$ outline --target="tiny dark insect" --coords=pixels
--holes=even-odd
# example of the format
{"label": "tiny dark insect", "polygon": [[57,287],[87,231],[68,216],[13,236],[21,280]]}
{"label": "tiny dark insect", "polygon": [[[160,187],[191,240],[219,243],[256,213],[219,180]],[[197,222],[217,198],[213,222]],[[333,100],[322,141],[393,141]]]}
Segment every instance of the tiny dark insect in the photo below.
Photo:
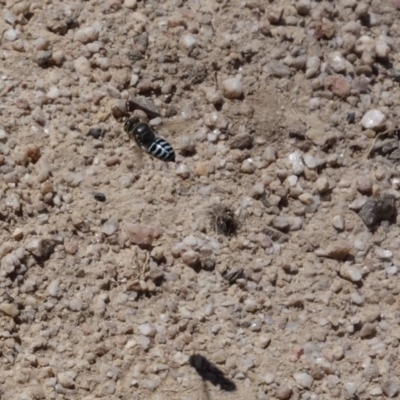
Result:
{"label": "tiny dark insect", "polygon": [[157,137],[154,131],[149,124],[140,121],[138,117],[134,117],[127,120],[124,124],[124,129],[131,139],[135,141],[139,147],[143,148],[150,155],[163,161],[175,162],[175,153],[171,145],[164,139],[160,137]]}
{"label": "tiny dark insect", "polygon": [[94,193],[94,197],[97,201],[104,202],[106,201],[106,197],[103,193],[99,192],[95,192],[97,193]]}

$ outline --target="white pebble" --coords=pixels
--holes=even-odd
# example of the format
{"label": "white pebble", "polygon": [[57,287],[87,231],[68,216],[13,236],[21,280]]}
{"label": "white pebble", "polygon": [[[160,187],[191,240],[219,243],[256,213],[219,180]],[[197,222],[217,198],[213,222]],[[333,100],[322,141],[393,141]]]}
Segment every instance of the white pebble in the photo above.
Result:
{"label": "white pebble", "polygon": [[88,59],[82,56],[76,59],[74,63],[75,69],[77,73],[82,75],[85,76],[90,76],[91,74],[91,68],[90,63]]}
{"label": "white pebble", "polygon": [[206,316],[210,316],[214,314],[215,310],[215,306],[211,303],[207,303],[204,307],[204,315]]}
{"label": "white pebble", "polygon": [[189,178],[190,174],[190,171],[186,164],[180,164],[180,166],[176,169],[175,173],[182,178],[185,179]]}
{"label": "white pebble", "polygon": [[385,116],[381,111],[376,109],[372,109],[372,110],[367,111],[364,115],[361,121],[361,124],[364,129],[378,129],[383,127],[386,121],[386,117]]}
{"label": "white pebble", "polygon": [[44,37],[39,37],[35,40],[34,45],[36,50],[47,50],[49,46],[50,43],[48,39]]}
{"label": "white pebble", "polygon": [[249,196],[253,198],[258,198],[264,194],[265,188],[264,184],[260,182],[258,183],[257,183],[250,189]]}
{"label": "white pebble", "polygon": [[321,176],[323,177],[318,178],[316,182],[316,186],[319,193],[325,193],[330,187],[329,181],[326,176]]}
{"label": "white pebble", "polygon": [[47,98],[54,100],[58,98],[60,93],[59,89],[57,87],[53,86],[52,86],[47,93]]}
{"label": "white pebble", "polygon": [[361,54],[365,52],[375,53],[375,41],[370,36],[364,35],[357,39],[355,48],[356,52],[356,53]]}
{"label": "white pebble", "polygon": [[381,389],[382,387],[383,392],[387,397],[392,398],[396,396],[399,392],[399,384],[398,380],[394,378],[389,378],[391,379],[384,379],[381,384]]}
{"label": "white pebble", "polygon": [[352,293],[351,298],[352,303],[356,304],[357,305],[363,305],[365,301],[364,297],[357,293]]}
{"label": "white pebble", "polygon": [[138,327],[141,334],[148,337],[154,337],[157,332],[156,328],[152,325],[147,323],[145,324],[139,325],[139,327]]}
{"label": "white pebble", "polygon": [[124,6],[129,9],[134,9],[132,10],[136,9],[137,5],[137,0],[125,0],[124,2]]}
{"label": "white pebble", "polygon": [[190,356],[181,352],[178,352],[174,354],[173,358],[178,364],[182,366],[188,363]]}
{"label": "white pebble", "polygon": [[13,42],[11,46],[13,50],[21,52],[25,52],[27,48],[27,42],[23,40],[17,40]]}
{"label": "white pebble", "polygon": [[3,34],[3,38],[6,40],[11,41],[11,42],[16,40],[16,39],[20,37],[21,33],[22,32],[17,29],[7,29]]}
{"label": "white pebble", "polygon": [[307,79],[310,79],[316,76],[319,70],[321,61],[320,60],[318,56],[312,56],[307,58],[306,67],[306,73],[305,75]]}
{"label": "white pebble", "polygon": [[362,274],[360,270],[358,268],[347,265],[349,264],[345,264],[341,267],[340,272],[340,274],[343,278],[348,280],[354,283],[360,282],[362,279]]}
{"label": "white pebble", "polygon": [[182,47],[188,51],[191,51],[197,44],[198,43],[196,38],[192,35],[190,34],[186,34],[182,37],[181,42]]}
{"label": "white pebble", "polygon": [[151,346],[151,342],[150,338],[149,338],[145,336],[139,336],[138,339],[138,343],[143,349],[144,350],[148,350]]}
{"label": "white pebble", "polygon": [[236,77],[232,77],[234,78],[229,78],[223,81],[223,93],[226,98],[231,99],[235,99],[240,98],[243,94],[243,85],[240,79]]}
{"label": "white pebble", "polygon": [[385,260],[389,260],[392,258],[393,254],[390,250],[382,249],[384,248],[377,247],[375,250],[375,255],[380,259]]}
{"label": "white pebble", "polygon": [[307,153],[303,155],[303,160],[308,169],[315,169],[318,165],[317,159],[315,157],[308,153]]}
{"label": "white pebble", "polygon": [[110,218],[109,220],[104,223],[101,229],[102,233],[103,233],[108,236],[110,236],[114,234],[119,228],[118,218]]}
{"label": "white pebble", "polygon": [[192,235],[188,235],[190,236],[185,237],[182,242],[183,243],[187,246],[192,248],[200,246],[199,245],[199,239]]}
{"label": "white pebble", "polygon": [[314,97],[310,99],[309,103],[309,107],[310,111],[313,111],[319,109],[321,105],[321,101],[320,98],[316,97]]}
{"label": "white pebble", "polygon": [[302,154],[300,151],[296,150],[288,156],[288,159],[293,169],[293,173],[296,175],[301,175],[304,171],[304,164],[302,158]]}
{"label": "white pebble", "polygon": [[389,276],[393,276],[393,275],[397,274],[398,270],[398,267],[396,265],[392,265],[392,266],[386,268],[386,271]]}
{"label": "white pebble", "polygon": [[12,12],[8,10],[4,10],[3,14],[4,20],[8,23],[13,26],[17,23],[18,19],[17,15],[16,15]]}
{"label": "white pebble", "polygon": [[342,231],[344,228],[345,224],[343,216],[339,215],[335,215],[332,219],[332,224],[334,228],[340,231]]}
{"label": "white pebble", "polygon": [[54,297],[58,297],[59,293],[59,290],[60,282],[58,279],[54,279],[49,285],[47,290],[50,295],[50,296]]}
{"label": "white pebble", "polygon": [[298,181],[298,177],[295,175],[289,175],[286,179],[286,181],[289,185],[291,187],[295,187],[297,185]]}
{"label": "white pebble", "polygon": [[99,32],[95,27],[91,26],[87,27],[77,30],[74,35],[74,40],[79,41],[83,43],[87,43],[95,41],[99,38]]}
{"label": "white pebble", "polygon": [[222,93],[219,91],[218,90],[216,91],[212,89],[208,89],[206,92],[206,100],[210,103],[214,105],[217,105],[222,103],[223,101]]}
{"label": "white pebble", "polygon": [[297,384],[306,389],[310,389],[312,385],[314,380],[312,376],[306,373],[296,373],[295,375],[294,373],[294,378]]}
{"label": "white pebble", "polygon": [[252,174],[255,172],[256,168],[252,159],[246,159],[242,162],[241,166],[240,171],[244,173],[251,174]]}
{"label": "white pebble", "polygon": [[350,399],[354,398],[354,397],[356,394],[358,386],[355,382],[345,382],[343,386],[344,389],[346,393],[346,398]]}
{"label": "white pebble", "polygon": [[391,49],[384,37],[379,37],[376,42],[375,44],[375,48],[376,54],[379,58],[385,59],[389,56]]}
{"label": "white pebble", "polygon": [[328,61],[330,66],[336,73],[340,73],[345,71],[346,69],[346,61],[342,54],[338,51],[334,51],[327,56]]}
{"label": "white pebble", "polygon": [[264,380],[267,385],[268,385],[272,384],[275,380],[275,375],[271,373],[266,373],[264,376]]}

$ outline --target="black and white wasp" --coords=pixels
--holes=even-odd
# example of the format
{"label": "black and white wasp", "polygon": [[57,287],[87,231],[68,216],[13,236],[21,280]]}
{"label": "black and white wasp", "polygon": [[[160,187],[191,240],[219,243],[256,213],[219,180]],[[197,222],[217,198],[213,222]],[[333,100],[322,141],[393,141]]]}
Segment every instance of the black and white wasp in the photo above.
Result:
{"label": "black and white wasp", "polygon": [[165,139],[158,137],[149,124],[140,121],[139,117],[133,117],[126,120],[124,124],[124,129],[131,139],[133,139],[139,147],[143,148],[147,153],[160,160],[164,161],[175,162],[175,153],[172,147]]}

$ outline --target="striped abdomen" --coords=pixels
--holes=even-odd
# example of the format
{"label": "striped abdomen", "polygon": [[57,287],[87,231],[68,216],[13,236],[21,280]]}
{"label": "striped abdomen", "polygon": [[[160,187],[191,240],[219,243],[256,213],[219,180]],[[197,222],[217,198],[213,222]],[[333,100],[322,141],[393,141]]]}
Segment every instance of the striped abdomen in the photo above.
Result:
{"label": "striped abdomen", "polygon": [[175,162],[175,154],[173,149],[171,145],[165,140],[161,138],[156,138],[150,145],[147,149],[147,152],[153,156],[163,161],[170,161]]}

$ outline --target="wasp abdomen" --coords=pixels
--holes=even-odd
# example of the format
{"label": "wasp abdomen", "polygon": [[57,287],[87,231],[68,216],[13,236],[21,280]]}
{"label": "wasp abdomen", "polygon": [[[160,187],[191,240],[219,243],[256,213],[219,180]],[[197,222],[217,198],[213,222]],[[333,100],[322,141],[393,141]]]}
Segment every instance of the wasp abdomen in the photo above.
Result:
{"label": "wasp abdomen", "polygon": [[161,138],[156,138],[152,143],[147,149],[148,153],[161,160],[175,162],[175,153],[171,145],[165,140]]}

